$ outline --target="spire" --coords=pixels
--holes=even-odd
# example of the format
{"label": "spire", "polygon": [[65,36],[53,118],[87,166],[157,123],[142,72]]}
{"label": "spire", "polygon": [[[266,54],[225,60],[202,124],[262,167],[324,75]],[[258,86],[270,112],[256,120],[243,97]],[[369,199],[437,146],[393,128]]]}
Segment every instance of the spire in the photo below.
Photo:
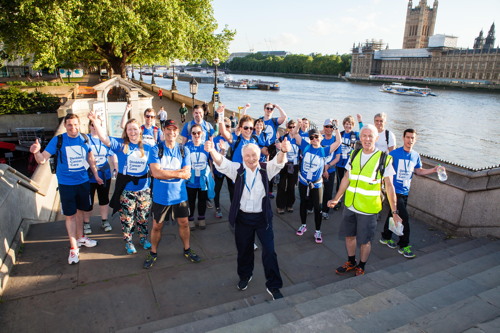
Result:
{"label": "spire", "polygon": [[486,49],[494,48],[495,40],[495,25],[494,22],[491,26],[487,36],[485,39],[483,48]]}
{"label": "spire", "polygon": [[476,49],[480,49],[482,48],[484,43],[483,30],[481,30],[479,36],[474,40],[474,44],[473,48]]}
{"label": "spire", "polygon": [[408,7],[410,9],[413,7],[412,0],[409,0]]}

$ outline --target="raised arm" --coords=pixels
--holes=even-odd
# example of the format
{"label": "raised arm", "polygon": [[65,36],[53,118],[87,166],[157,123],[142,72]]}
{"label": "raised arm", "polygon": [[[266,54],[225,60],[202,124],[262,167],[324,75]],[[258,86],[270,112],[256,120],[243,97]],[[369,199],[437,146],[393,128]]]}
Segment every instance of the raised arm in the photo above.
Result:
{"label": "raised arm", "polygon": [[224,117],[225,106],[224,105],[220,105],[216,111],[218,114],[218,122],[219,134],[230,143],[232,143],[232,136],[230,132],[225,128]]}
{"label": "raised arm", "polygon": [[213,140],[213,138],[209,138],[211,139],[205,141],[204,148],[206,152],[210,153],[211,156],[214,163],[218,166],[222,165],[223,157],[219,152],[216,151],[215,146]]}
{"label": "raised arm", "polygon": [[[330,149],[329,153],[331,154],[339,147],[341,143],[341,139],[340,132],[338,128],[338,127],[334,130],[335,132],[335,136],[336,140],[330,145]],[[336,123],[336,120],[335,121]]]}
{"label": "raised arm", "polygon": [[249,109],[251,105],[249,104],[251,103],[247,103],[243,108],[240,114],[240,116],[245,115],[246,115],[247,109]]}
{"label": "raised arm", "polygon": [[41,148],[41,144],[39,143],[38,139],[35,139],[35,143],[33,143],[30,147],[30,152],[34,154],[35,160],[36,160],[38,164],[43,164],[50,158],[51,154],[46,151],[40,152]]}
{"label": "raised arm", "polygon": [[280,114],[280,117],[278,119],[278,123],[279,125],[283,124],[286,120],[287,119],[287,115],[286,113],[279,105],[275,104],[274,103],[274,107],[277,108]]}
{"label": "raised arm", "polygon": [[128,120],[128,115],[132,108],[131,104],[127,104],[127,105],[121,119],[120,127],[123,129],[124,129]]}
{"label": "raised arm", "polygon": [[100,140],[108,147],[110,146],[110,141],[109,137],[105,132],[105,130],[101,127],[100,123],[100,119],[97,118],[96,114],[92,111],[90,111],[88,115],[88,119],[92,121],[97,134]]}
{"label": "raised arm", "polygon": [[300,147],[302,141],[302,137],[299,134],[299,130],[302,123],[302,121],[301,119],[297,119],[297,124],[290,132],[290,137],[295,139],[296,141],[296,145],[298,145]]}

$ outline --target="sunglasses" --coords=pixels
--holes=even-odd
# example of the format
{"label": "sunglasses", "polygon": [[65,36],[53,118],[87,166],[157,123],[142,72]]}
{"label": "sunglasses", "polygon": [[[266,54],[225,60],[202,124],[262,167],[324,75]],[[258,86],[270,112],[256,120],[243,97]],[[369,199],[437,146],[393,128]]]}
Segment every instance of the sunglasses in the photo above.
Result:
{"label": "sunglasses", "polygon": [[309,136],[310,140],[317,139],[319,139],[319,135],[311,135],[313,136]]}
{"label": "sunglasses", "polygon": [[266,110],[274,110],[274,108],[272,107],[266,107]]}
{"label": "sunglasses", "polygon": [[255,127],[243,126],[242,129],[247,130],[253,130],[254,128]]}
{"label": "sunglasses", "polygon": [[200,131],[198,132],[191,132],[192,135],[200,135],[203,133]]}
{"label": "sunglasses", "polygon": [[296,127],[297,126],[288,126],[288,129],[292,129]]}
{"label": "sunglasses", "polygon": [[328,128],[333,128],[333,126],[331,125],[326,125],[323,127]]}
{"label": "sunglasses", "polygon": [[231,128],[231,125],[225,125],[226,128]]}
{"label": "sunglasses", "polygon": [[145,115],[145,118],[153,118],[156,116],[152,115]]}

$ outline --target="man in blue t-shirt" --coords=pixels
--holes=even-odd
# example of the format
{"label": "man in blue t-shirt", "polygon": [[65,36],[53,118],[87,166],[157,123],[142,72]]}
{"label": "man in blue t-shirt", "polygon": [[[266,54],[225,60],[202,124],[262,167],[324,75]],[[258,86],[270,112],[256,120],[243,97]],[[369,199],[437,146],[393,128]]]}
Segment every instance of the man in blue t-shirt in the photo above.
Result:
{"label": "man in blue t-shirt", "polygon": [[151,241],[152,245],[150,253],[146,257],[143,266],[146,269],[151,268],[157,259],[157,253],[158,245],[161,239],[161,232],[165,221],[169,221],[170,217],[175,218],[179,226],[179,234],[184,246],[184,256],[192,262],[196,263],[202,260],[190,247],[190,231],[188,222],[189,210],[186,182],[191,176],[191,168],[190,153],[188,149],[175,142],[179,134],[179,130],[174,120],[167,119],[163,130],[165,141],[154,147],[149,156],[149,161],[151,173],[154,178],[153,183],[153,203],[152,208],[153,226],[151,232]]}
{"label": "man in blue t-shirt", "polygon": [[84,236],[83,231],[83,211],[89,211],[91,206],[89,177],[87,169],[89,168],[93,174],[95,179],[98,184],[103,184],[103,180],[99,176],[96,166],[95,159],[89,146],[87,137],[80,134],[79,129],[80,124],[77,114],[67,114],[64,119],[64,126],[66,129],[66,133],[53,137],[48,144],[43,152],[40,152],[41,146],[37,138],[30,148],[30,152],[33,153],[37,163],[42,164],[49,160],[52,155],[57,154],[54,158],[57,162],[56,173],[58,183],[63,216],[65,215],[67,231],[70,243],[70,250],[68,260],[68,264],[77,264],[79,261],[79,247],[84,246],[89,247],[93,247],[97,245],[96,241]]}
{"label": "man in blue t-shirt", "polygon": [[[162,132],[159,127],[155,126],[156,114],[153,108],[147,108],[143,114],[144,118],[144,122],[141,126],[142,136],[142,141],[152,146],[163,140],[162,136]],[[125,112],[122,116],[120,128],[124,129],[129,119],[129,114],[132,109],[132,104],[127,104]]]}
{"label": "man in blue t-shirt", "polygon": [[185,144],[189,140],[191,140],[191,128],[196,124],[201,125],[203,133],[201,138],[203,143],[204,142],[214,135],[215,131],[212,125],[203,119],[204,115],[204,111],[202,105],[195,105],[193,108],[193,120],[185,124],[183,128],[181,133],[182,139],[182,144]]}
{"label": "man in blue t-shirt", "polygon": [[[413,147],[416,141],[417,134],[414,129],[405,129],[403,137],[403,147],[398,148],[390,152],[392,159],[393,167],[396,173],[393,177],[393,182],[397,198],[397,214],[401,217],[403,226],[403,235],[399,237],[398,244],[399,248],[398,252],[407,258],[414,258],[415,254],[413,253],[409,244],[410,240],[410,234],[409,215],[406,208],[412,177],[414,173],[418,175],[426,175],[437,172],[438,166],[430,169],[423,169],[420,156],[416,151],[413,151]],[[392,232],[389,228],[389,220],[392,215],[391,211],[386,220],[380,241],[381,244],[384,244],[391,248],[397,248],[396,244],[392,239]]]}

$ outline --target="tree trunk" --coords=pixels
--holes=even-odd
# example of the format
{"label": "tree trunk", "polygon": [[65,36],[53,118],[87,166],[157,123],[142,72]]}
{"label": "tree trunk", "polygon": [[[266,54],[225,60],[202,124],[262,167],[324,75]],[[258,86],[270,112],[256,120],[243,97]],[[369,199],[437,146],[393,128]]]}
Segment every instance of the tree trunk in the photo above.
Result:
{"label": "tree trunk", "polygon": [[123,78],[126,78],[127,76],[126,68],[127,62],[125,57],[119,58],[116,57],[112,59],[108,59],[108,61],[114,72],[114,73],[119,75]]}

